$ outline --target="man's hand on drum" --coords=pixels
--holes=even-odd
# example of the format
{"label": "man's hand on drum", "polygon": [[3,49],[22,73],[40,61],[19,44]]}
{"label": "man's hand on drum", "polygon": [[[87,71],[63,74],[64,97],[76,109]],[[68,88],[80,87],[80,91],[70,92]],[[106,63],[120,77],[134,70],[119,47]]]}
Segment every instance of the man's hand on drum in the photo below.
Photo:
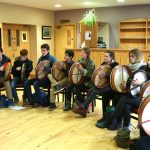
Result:
{"label": "man's hand on drum", "polygon": [[99,77],[100,78],[105,78],[106,77],[106,73],[104,72],[100,72]]}
{"label": "man's hand on drum", "polygon": [[137,79],[134,79],[131,84],[134,86],[141,85],[143,83]]}
{"label": "man's hand on drum", "polygon": [[4,67],[2,65],[0,68],[0,71],[4,71]]}
{"label": "man's hand on drum", "polygon": [[21,67],[16,67],[16,70],[19,71],[21,70]]}
{"label": "man's hand on drum", "polygon": [[82,71],[83,71],[83,69],[82,65],[79,64],[79,70]]}

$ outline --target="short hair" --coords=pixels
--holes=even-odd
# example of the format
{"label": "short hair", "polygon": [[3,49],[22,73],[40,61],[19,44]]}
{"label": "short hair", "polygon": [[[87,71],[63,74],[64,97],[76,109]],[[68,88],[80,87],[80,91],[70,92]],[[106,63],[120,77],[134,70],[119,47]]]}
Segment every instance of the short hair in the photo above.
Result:
{"label": "short hair", "polygon": [[107,53],[108,53],[110,57],[113,57],[111,58],[115,59],[115,56],[114,51],[108,50],[104,52]]}
{"label": "short hair", "polygon": [[142,62],[144,59],[144,57],[142,51],[138,49],[133,49],[129,51],[129,57],[131,53],[132,54],[136,56],[136,63]]}
{"label": "short hair", "polygon": [[27,56],[28,54],[28,50],[26,49],[21,49],[20,51],[20,55],[23,56]]}
{"label": "short hair", "polygon": [[46,50],[50,50],[50,48],[48,44],[42,44],[41,47],[41,49],[44,49],[45,47]]}
{"label": "short hair", "polygon": [[74,52],[71,50],[65,50],[65,54],[68,54],[70,58],[71,56],[73,59],[74,55]]}

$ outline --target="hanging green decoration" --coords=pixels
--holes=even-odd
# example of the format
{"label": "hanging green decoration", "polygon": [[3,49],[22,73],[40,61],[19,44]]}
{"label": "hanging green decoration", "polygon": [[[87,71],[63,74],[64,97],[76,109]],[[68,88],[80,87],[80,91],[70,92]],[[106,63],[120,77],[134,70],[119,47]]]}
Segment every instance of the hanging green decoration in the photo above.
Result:
{"label": "hanging green decoration", "polygon": [[89,28],[93,27],[93,26],[96,22],[96,17],[97,19],[95,12],[95,11],[96,10],[92,9],[90,10],[84,14],[83,19],[79,22],[83,22],[85,26],[89,27]]}

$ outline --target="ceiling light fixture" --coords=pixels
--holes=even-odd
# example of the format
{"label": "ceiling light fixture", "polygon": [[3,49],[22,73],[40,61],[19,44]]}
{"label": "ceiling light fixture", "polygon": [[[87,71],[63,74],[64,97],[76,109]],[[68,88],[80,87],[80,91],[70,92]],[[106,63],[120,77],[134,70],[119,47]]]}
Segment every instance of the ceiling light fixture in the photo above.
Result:
{"label": "ceiling light fixture", "polygon": [[62,7],[61,4],[55,4],[55,7],[59,8]]}
{"label": "ceiling light fixture", "polygon": [[117,0],[117,2],[125,2],[125,0]]}
{"label": "ceiling light fixture", "polygon": [[89,1],[83,3],[86,5],[91,5],[91,2],[87,2]]}

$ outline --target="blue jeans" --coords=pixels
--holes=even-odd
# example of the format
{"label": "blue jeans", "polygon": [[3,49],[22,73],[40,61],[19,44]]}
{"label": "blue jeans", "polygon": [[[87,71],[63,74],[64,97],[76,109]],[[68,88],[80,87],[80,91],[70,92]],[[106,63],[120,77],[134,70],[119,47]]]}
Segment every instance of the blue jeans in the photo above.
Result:
{"label": "blue jeans", "polygon": [[16,85],[20,83],[21,81],[19,78],[15,77],[14,78],[11,82],[12,96],[13,94],[14,99],[18,99],[18,95],[16,89]]}
{"label": "blue jeans", "polygon": [[[25,79],[25,81],[22,83],[21,83],[21,79],[17,77],[14,77],[14,78],[11,82],[12,94],[14,98],[14,99],[18,99],[18,95],[16,90],[16,86],[19,84],[24,84],[23,85],[24,89],[25,89],[25,84],[26,80],[29,80],[27,79]],[[23,93],[24,98],[27,94],[28,93],[24,90]]]}
{"label": "blue jeans", "polygon": [[30,102],[30,98],[32,93],[31,89],[31,85],[33,85],[35,90],[35,93],[37,97],[40,97],[40,87],[50,86],[50,82],[48,78],[43,79],[45,80],[39,80],[38,78],[34,78],[29,80],[27,80],[29,79],[25,80],[24,85],[24,98],[27,98]]}

